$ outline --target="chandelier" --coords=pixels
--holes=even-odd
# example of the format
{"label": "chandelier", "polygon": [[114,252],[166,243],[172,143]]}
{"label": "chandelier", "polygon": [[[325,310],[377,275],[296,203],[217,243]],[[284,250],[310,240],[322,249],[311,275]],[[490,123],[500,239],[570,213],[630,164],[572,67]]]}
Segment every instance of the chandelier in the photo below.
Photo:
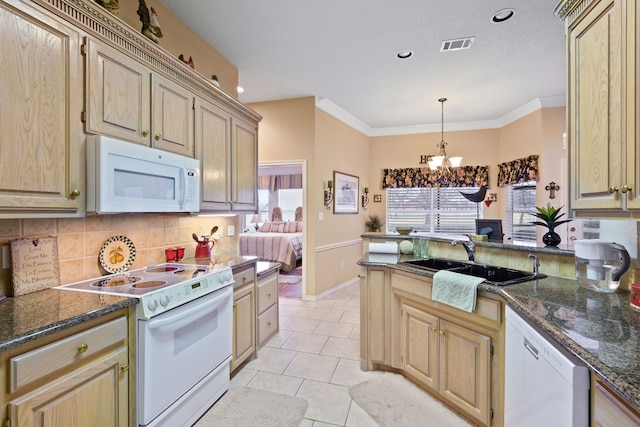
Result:
{"label": "chandelier", "polygon": [[431,156],[431,160],[427,162],[431,170],[435,170],[439,168],[448,170],[451,167],[459,167],[462,161],[462,157],[449,157],[447,156],[445,148],[448,144],[444,139],[444,102],[447,101],[447,98],[441,98],[437,100],[441,103],[441,109],[442,113],[441,120],[441,141],[435,146],[440,150],[439,155],[435,156]]}

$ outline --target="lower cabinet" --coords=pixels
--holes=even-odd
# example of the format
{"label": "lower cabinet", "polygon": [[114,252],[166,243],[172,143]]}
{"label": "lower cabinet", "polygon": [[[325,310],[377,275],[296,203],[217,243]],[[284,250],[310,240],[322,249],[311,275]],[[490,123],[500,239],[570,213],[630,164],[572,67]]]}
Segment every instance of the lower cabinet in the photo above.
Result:
{"label": "lower cabinet", "polygon": [[605,427],[609,426],[624,427],[635,427],[640,425],[640,414],[626,403],[618,396],[599,380],[595,378],[595,376],[592,372],[591,391],[592,396],[591,411],[591,425],[595,427]]}
{"label": "lower cabinet", "polygon": [[497,295],[486,293],[478,293],[475,311],[471,313],[431,300],[432,277],[413,274],[382,266],[363,267],[361,278],[361,366],[363,370],[395,369],[442,400],[479,425],[488,426],[502,426],[504,346],[503,302]]}
{"label": "lower cabinet", "polygon": [[71,426],[124,427],[133,424],[135,405],[129,403],[129,366],[128,325],[127,316],[123,315],[101,324],[94,324],[84,330],[50,341],[64,332],[48,337],[42,345],[37,342],[9,350],[2,357],[3,370],[8,373],[6,396],[2,399],[6,401],[8,426],[21,426],[64,427]]}
{"label": "lower cabinet", "polygon": [[256,357],[256,296],[255,267],[251,267],[238,270],[234,270],[234,277],[235,283],[234,287],[233,320],[233,340],[232,351],[231,372],[245,361]]}
{"label": "lower cabinet", "polygon": [[258,296],[257,299],[257,325],[258,333],[257,337],[258,349],[264,346],[265,343],[279,331],[279,307],[278,303],[279,291],[278,285],[279,277],[279,270],[275,269],[266,273],[258,278],[257,287]]}

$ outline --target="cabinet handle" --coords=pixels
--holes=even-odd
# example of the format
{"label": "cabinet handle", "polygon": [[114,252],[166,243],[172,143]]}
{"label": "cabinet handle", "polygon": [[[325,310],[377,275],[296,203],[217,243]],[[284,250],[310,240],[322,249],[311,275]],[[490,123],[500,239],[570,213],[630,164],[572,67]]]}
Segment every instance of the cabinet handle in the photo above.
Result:
{"label": "cabinet handle", "polygon": [[158,142],[161,138],[161,134],[159,133],[155,135],[155,138]]}
{"label": "cabinet handle", "polygon": [[444,336],[445,334],[445,332],[441,330],[440,329],[439,334],[440,336]]}
{"label": "cabinet handle", "polygon": [[272,293],[268,293],[268,294],[269,299],[272,295]]}
{"label": "cabinet handle", "polygon": [[243,277],[243,284],[246,283],[247,277]]}
{"label": "cabinet handle", "polygon": [[71,192],[71,196],[74,197],[76,197],[80,195],[81,194],[79,189],[75,189]]}
{"label": "cabinet handle", "polygon": [[142,136],[146,137],[147,136],[149,135],[149,131],[147,130],[143,130],[142,132]]}
{"label": "cabinet handle", "polygon": [[267,322],[267,326],[269,326],[270,327],[272,323],[271,322]]}
{"label": "cabinet handle", "polygon": [[620,190],[617,187],[613,186],[612,185],[609,189],[609,193],[612,194],[617,192]]}
{"label": "cabinet handle", "polygon": [[571,236],[570,239],[572,241],[574,241],[578,239],[574,236]]}
{"label": "cabinet handle", "polygon": [[123,364],[125,365],[121,365],[120,368],[121,372],[123,372],[123,373],[128,371],[129,369],[129,365],[127,364]]}
{"label": "cabinet handle", "polygon": [[632,187],[625,185],[623,185],[621,189],[622,193],[632,192],[630,191],[632,191]]}
{"label": "cabinet handle", "polygon": [[80,353],[85,353],[87,351],[88,347],[88,345],[86,344],[82,344],[78,346],[77,351]]}
{"label": "cabinet handle", "polygon": [[431,328],[431,329],[433,333],[435,333],[437,329],[434,327]]}

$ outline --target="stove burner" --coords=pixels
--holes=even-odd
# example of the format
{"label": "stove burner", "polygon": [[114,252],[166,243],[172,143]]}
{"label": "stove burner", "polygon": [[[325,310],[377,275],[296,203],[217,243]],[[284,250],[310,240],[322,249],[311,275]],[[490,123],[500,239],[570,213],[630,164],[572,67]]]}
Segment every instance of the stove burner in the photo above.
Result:
{"label": "stove burner", "polygon": [[156,280],[148,280],[150,281],[145,281],[137,283],[136,283],[131,287],[140,289],[153,288],[163,286],[168,283],[166,282],[168,281]]}
{"label": "stove burner", "polygon": [[98,287],[109,287],[113,286],[117,287],[127,285],[142,280],[141,277],[133,276],[127,276],[121,275],[123,276],[119,276],[109,277],[92,283],[91,286]]}
{"label": "stove burner", "polygon": [[192,277],[196,277],[203,274],[208,272],[208,269],[194,268],[196,269],[192,269],[182,270],[172,273],[175,275],[179,276]]}
{"label": "stove burner", "polygon": [[174,266],[167,266],[163,267],[159,267],[149,268],[145,270],[145,272],[152,273],[160,273],[173,272],[179,269],[180,269],[180,267]]}

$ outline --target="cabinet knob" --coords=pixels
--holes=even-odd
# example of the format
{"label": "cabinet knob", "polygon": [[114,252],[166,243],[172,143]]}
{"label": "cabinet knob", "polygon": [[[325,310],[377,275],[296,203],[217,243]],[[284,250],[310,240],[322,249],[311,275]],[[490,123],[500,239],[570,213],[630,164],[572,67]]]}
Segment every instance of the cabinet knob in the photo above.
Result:
{"label": "cabinet knob", "polygon": [[570,239],[572,241],[574,241],[578,239],[574,236],[571,236]]}
{"label": "cabinet knob", "polygon": [[74,197],[76,197],[80,195],[81,194],[79,189],[75,189],[71,192],[71,196]]}
{"label": "cabinet knob", "polygon": [[88,347],[88,345],[86,344],[82,344],[78,346],[77,351],[80,353],[85,353],[87,351]]}
{"label": "cabinet knob", "polygon": [[147,136],[149,135],[149,131],[147,130],[143,130],[142,132],[142,136],[146,137]]}
{"label": "cabinet knob", "polygon": [[128,371],[129,369],[129,365],[127,364],[123,364],[125,365],[121,365],[120,368],[121,372],[123,372],[123,373]]}
{"label": "cabinet knob", "polygon": [[268,293],[268,294],[269,299],[272,295],[272,293]]}
{"label": "cabinet knob", "polygon": [[445,334],[445,332],[441,330],[440,329],[439,334],[440,336],[444,336]]}
{"label": "cabinet knob", "polygon": [[155,138],[158,142],[161,138],[161,134],[159,133],[155,135]]}
{"label": "cabinet knob", "polygon": [[609,193],[612,194],[617,192],[620,190],[617,187],[613,186],[612,185],[609,189]]}
{"label": "cabinet knob", "polygon": [[433,333],[435,333],[437,329],[434,327],[431,328],[431,329]]}
{"label": "cabinet knob", "polygon": [[271,322],[267,322],[267,326],[269,326],[270,327],[272,323]]}
{"label": "cabinet knob", "polygon": [[625,185],[623,185],[621,189],[622,193],[632,192],[630,191],[632,191],[632,187]]}

